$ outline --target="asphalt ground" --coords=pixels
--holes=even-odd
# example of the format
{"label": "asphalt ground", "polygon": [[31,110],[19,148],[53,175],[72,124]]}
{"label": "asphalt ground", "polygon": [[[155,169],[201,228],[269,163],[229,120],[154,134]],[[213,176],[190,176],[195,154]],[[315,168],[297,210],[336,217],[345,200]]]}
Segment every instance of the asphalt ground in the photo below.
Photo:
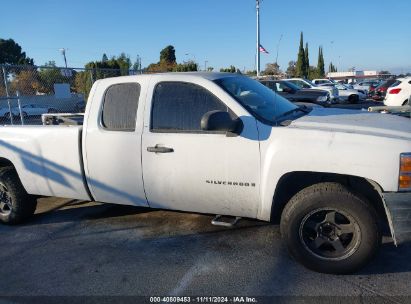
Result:
{"label": "asphalt ground", "polygon": [[247,296],[256,297],[258,303],[411,303],[411,243],[395,247],[387,236],[377,257],[358,274],[343,276],[320,274],[306,269],[292,260],[282,242],[278,226],[254,220],[243,219],[235,228],[225,228],[211,225],[212,216],[97,203],[83,202],[54,198],[42,198],[39,203],[35,216],[25,224],[17,226],[0,225],[0,303],[46,303],[58,295],[57,304],[69,299],[68,303],[73,303],[73,296],[81,303],[89,302],[102,303],[107,300],[117,303],[129,301],[133,303],[150,302],[150,296]]}

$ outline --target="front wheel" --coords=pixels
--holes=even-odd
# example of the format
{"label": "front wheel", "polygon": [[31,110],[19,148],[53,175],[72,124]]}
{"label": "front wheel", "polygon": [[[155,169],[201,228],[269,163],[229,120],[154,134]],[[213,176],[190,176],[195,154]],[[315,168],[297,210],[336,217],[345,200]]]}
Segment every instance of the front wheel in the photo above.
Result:
{"label": "front wheel", "polygon": [[16,171],[11,167],[0,169],[0,222],[7,224],[17,224],[22,222],[34,214],[37,205],[37,201],[35,197],[27,193],[21,183]]}
{"label": "front wheel", "polygon": [[370,261],[377,252],[381,242],[381,234],[375,209],[367,202],[354,194],[341,184],[335,183],[320,183],[304,189],[295,195],[285,207],[281,219],[281,230],[282,236],[292,256],[298,261],[308,268],[319,272],[337,274],[345,274],[357,271]]}

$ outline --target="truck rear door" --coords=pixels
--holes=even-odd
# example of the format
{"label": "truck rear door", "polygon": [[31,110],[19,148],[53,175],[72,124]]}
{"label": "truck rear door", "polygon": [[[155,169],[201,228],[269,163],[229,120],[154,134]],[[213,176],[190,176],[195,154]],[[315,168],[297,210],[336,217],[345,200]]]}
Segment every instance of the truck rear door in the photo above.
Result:
{"label": "truck rear door", "polygon": [[84,126],[83,139],[83,156],[87,181],[92,195],[96,201],[132,205],[147,206],[143,185],[141,161],[141,140],[142,118],[144,107],[145,86],[141,83],[127,79],[112,78],[95,84],[96,87],[92,96]]}

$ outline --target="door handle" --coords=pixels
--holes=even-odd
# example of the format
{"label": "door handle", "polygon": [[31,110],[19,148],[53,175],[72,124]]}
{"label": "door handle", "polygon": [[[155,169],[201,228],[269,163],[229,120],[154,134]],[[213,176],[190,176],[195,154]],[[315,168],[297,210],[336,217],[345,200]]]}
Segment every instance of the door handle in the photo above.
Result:
{"label": "door handle", "polygon": [[149,152],[160,153],[170,153],[174,152],[174,150],[173,148],[158,146],[160,145],[157,145],[153,147],[147,147],[147,151]]}

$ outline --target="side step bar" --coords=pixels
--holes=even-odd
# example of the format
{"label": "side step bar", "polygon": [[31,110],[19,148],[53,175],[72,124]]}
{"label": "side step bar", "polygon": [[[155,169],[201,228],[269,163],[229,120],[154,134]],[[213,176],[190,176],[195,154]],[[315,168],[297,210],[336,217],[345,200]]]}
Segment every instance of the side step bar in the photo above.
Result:
{"label": "side step bar", "polygon": [[229,216],[217,215],[216,215],[214,219],[211,222],[211,224],[218,226],[229,227],[233,227],[240,221],[241,217],[235,217],[233,221],[226,221],[222,220],[223,217],[228,218],[229,218]]}

